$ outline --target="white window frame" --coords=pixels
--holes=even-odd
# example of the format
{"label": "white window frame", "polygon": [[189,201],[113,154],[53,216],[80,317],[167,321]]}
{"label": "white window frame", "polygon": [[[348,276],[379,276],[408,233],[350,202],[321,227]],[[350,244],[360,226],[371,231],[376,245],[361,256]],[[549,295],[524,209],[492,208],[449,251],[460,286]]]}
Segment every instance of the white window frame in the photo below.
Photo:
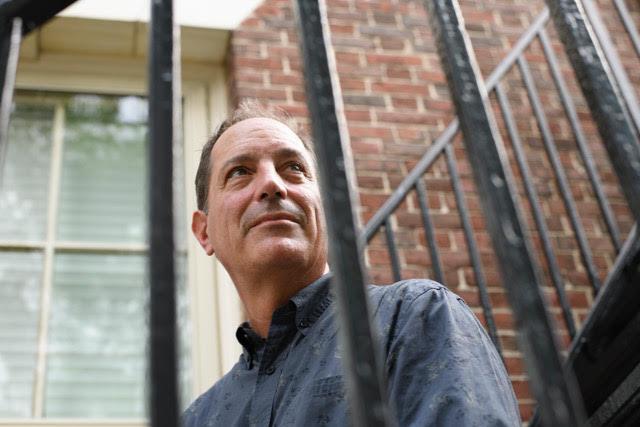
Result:
{"label": "white window frame", "polygon": [[[191,334],[191,395],[195,397],[207,389],[237,361],[240,349],[235,338],[235,330],[242,318],[241,306],[232,282],[220,264],[214,259],[207,256],[191,234],[190,227],[191,213],[196,209],[194,179],[202,145],[227,113],[226,77],[221,63],[187,63],[182,64],[183,131],[186,210],[187,260],[188,293]],[[145,58],[101,55],[58,53],[44,53],[20,62],[15,88],[26,90],[131,95],[145,96],[147,91],[146,73],[147,67]],[[49,182],[47,228],[47,239],[43,242],[0,242],[1,248],[41,249],[45,258],[41,298],[43,310],[39,324],[39,354],[43,354],[46,347],[51,289],[51,275],[54,249],[86,249],[89,245],[71,242],[53,245],[57,210],[61,156],[63,119],[59,105],[54,116],[53,144],[51,156],[52,178]],[[0,419],[0,426],[132,426],[145,426],[148,422],[143,419],[76,419],[42,418],[42,398],[38,397],[33,405],[36,418],[12,419]],[[146,245],[90,245],[96,251],[123,250],[132,253],[144,253],[147,249]],[[44,359],[39,355],[34,394],[41,396],[44,383]]]}

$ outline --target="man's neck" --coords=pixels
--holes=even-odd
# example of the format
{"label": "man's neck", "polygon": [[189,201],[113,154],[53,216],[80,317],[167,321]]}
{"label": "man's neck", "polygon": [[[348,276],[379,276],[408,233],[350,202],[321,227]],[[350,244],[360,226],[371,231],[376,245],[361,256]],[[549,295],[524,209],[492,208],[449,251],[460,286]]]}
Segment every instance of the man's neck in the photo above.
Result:
{"label": "man's neck", "polygon": [[304,275],[295,275],[290,272],[283,274],[264,274],[258,278],[248,279],[232,278],[245,308],[249,323],[254,331],[264,339],[268,336],[271,321],[274,311],[288,302],[294,295],[329,271],[328,266],[324,269]]}

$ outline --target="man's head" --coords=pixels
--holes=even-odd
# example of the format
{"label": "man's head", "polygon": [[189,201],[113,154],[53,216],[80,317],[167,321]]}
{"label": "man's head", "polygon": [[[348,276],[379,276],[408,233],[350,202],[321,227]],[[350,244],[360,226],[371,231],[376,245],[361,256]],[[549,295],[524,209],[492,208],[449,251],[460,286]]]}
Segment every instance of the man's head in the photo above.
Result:
{"label": "man's head", "polygon": [[316,276],[323,273],[326,265],[326,241],[325,228],[314,158],[308,144],[293,131],[282,116],[245,104],[234,113],[205,145],[196,177],[196,186],[199,210],[193,214],[192,231],[207,253],[216,255],[234,279],[240,274],[265,274],[271,271],[289,271]]}
{"label": "man's head", "polygon": [[252,118],[268,118],[273,119],[282,123],[289,127],[297,135],[312,158],[315,166],[315,155],[307,135],[303,132],[295,121],[285,113],[279,110],[263,108],[258,102],[251,100],[246,100],[239,105],[228,118],[221,123],[211,138],[203,146],[195,180],[197,204],[198,209],[207,212],[207,203],[211,173],[211,154],[213,147],[224,132],[232,126],[244,120]]}

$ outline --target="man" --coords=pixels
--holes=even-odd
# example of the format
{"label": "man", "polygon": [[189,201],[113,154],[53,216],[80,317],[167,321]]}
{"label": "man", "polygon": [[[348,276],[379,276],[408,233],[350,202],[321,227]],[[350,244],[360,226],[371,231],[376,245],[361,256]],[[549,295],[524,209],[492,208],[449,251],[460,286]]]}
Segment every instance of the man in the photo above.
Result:
{"label": "man", "polygon": [[[204,146],[196,179],[198,211],[193,214],[192,231],[208,255],[216,255],[231,277],[245,308],[248,321],[239,327],[236,334],[244,353],[232,370],[193,403],[183,416],[184,426],[280,426],[349,425],[349,419],[336,329],[335,308],[329,286],[326,233],[314,157],[307,141],[275,113],[261,110],[254,104],[243,104]],[[462,300],[437,283],[424,280],[414,280],[369,289],[369,296],[384,353],[389,397],[400,426],[417,425],[463,426],[468,425],[520,425],[517,404],[501,360],[481,326]]]}

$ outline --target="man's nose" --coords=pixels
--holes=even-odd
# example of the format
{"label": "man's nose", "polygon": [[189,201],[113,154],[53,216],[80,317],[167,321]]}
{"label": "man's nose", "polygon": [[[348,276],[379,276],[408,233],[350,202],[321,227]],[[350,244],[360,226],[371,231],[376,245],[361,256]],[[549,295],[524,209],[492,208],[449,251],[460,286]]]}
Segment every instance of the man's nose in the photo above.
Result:
{"label": "man's nose", "polygon": [[287,188],[284,181],[278,172],[274,167],[265,167],[259,174],[258,186],[257,191],[260,200],[275,198],[275,197],[283,199],[287,197]]}

